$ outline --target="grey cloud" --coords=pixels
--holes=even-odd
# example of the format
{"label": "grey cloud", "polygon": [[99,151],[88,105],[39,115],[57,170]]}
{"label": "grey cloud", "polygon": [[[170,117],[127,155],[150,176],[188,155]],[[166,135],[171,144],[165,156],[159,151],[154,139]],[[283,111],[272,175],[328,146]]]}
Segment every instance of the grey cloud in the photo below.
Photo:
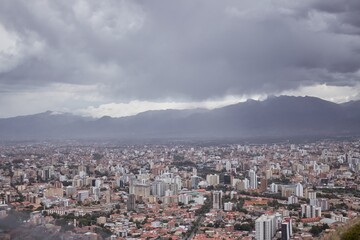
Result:
{"label": "grey cloud", "polygon": [[348,34],[353,34],[360,35],[360,2],[356,0],[345,0],[341,1],[331,0],[325,1],[317,0],[313,2],[311,7],[315,10],[332,14],[336,15],[337,22],[332,25],[332,30],[336,32]]}
{"label": "grey cloud", "polygon": [[312,30],[309,26],[313,23],[309,15],[310,11],[325,12],[341,16],[340,21],[358,27],[356,14],[360,9],[356,1],[306,1],[300,5],[290,1],[273,1],[273,3],[258,1],[198,1],[188,0],[175,2],[171,1],[22,1],[7,0],[0,3],[0,23],[19,36],[24,49],[33,47],[36,40],[41,46],[41,50],[34,52],[21,50],[17,67],[0,73],[0,85],[5,86],[17,85],[19,89],[54,83],[70,83],[84,85],[97,85],[100,93],[115,102],[134,99],[149,100],[169,98],[176,99],[204,99],[233,94],[273,94],[289,89],[295,89],[299,86],[320,83],[351,86],[359,81],[357,73],[360,63],[358,35],[347,36],[336,30],[334,22],[329,22],[329,27],[319,31]]}

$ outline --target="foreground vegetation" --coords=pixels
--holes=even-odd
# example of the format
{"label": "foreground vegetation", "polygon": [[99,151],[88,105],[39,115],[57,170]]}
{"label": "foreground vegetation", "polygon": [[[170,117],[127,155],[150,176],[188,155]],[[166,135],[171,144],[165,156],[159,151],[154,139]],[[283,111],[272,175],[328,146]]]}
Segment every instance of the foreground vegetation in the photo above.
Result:
{"label": "foreground vegetation", "polygon": [[360,240],[360,223],[359,223],[355,225],[350,228],[345,232],[342,234],[341,239],[342,240]]}

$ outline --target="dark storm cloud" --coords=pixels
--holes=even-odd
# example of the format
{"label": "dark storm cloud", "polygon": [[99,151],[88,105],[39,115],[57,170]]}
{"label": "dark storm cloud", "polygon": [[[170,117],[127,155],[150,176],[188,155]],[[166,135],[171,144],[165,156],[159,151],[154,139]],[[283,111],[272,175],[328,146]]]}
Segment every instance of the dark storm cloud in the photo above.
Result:
{"label": "dark storm cloud", "polygon": [[0,85],[9,88],[14,84],[19,89],[60,83],[82,85],[96,85],[100,94],[113,101],[119,101],[133,99],[205,99],[233,94],[272,94],[304,85],[323,84],[346,86],[354,86],[359,80],[358,72],[360,64],[358,29],[360,25],[360,7],[358,1],[275,1],[237,1],[233,0],[217,1],[213,0],[153,1],[27,1],[3,0],[0,4],[0,23],[10,32],[18,36],[18,50],[9,66],[0,72]]}
{"label": "dark storm cloud", "polygon": [[347,0],[339,1],[333,0],[323,1],[319,0],[315,0],[305,11],[307,13],[312,10],[315,10],[323,13],[327,13],[333,16],[334,18],[332,22],[329,26],[329,30],[338,33],[360,35],[360,2],[356,0]]}

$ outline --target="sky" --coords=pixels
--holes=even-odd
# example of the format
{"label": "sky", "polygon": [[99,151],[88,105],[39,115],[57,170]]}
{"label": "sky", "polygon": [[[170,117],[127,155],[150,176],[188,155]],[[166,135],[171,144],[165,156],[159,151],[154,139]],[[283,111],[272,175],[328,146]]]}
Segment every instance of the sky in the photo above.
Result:
{"label": "sky", "polygon": [[179,1],[161,0],[69,0],[63,1],[41,0],[1,0],[0,8],[0,117],[8,117],[38,113],[49,110],[98,117],[106,115],[116,117],[132,115],[147,110],[196,108],[201,107],[210,109],[252,99],[262,100],[271,95],[314,96],[338,103],[360,99],[360,0],[183,0]]}

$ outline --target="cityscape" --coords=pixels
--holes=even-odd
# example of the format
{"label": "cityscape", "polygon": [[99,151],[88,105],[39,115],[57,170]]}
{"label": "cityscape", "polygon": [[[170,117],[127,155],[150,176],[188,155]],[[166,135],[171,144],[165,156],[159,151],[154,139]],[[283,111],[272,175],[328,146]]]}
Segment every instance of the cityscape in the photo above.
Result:
{"label": "cityscape", "polygon": [[360,0],[70,0],[0,0],[0,240],[360,240]]}
{"label": "cityscape", "polygon": [[1,208],[0,215],[2,221],[0,239],[25,239],[29,236],[36,240],[44,235],[51,239],[250,239],[264,240],[269,239],[330,239],[359,221],[360,207],[360,184],[359,180],[360,162],[360,140],[329,140],[302,143],[244,144],[194,144],[176,143],[164,145],[119,145],[108,143],[83,143],[79,141],[3,144],[0,149],[1,158],[0,183]]}

